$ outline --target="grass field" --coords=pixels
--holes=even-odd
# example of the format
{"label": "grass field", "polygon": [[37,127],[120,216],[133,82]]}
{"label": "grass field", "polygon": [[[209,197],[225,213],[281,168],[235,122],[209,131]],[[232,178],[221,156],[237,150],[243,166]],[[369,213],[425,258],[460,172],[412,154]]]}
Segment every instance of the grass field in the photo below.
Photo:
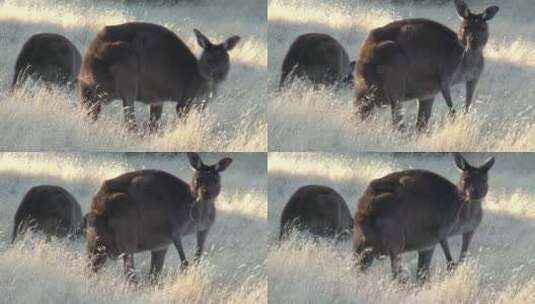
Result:
{"label": "grass field", "polygon": [[[38,234],[14,245],[9,244],[15,212],[24,194],[30,187],[40,184],[55,184],[63,187],[74,195],[81,205],[83,212],[87,212],[92,197],[103,181],[129,171],[145,168],[162,169],[189,181],[191,172],[185,155],[104,153],[94,154],[47,153],[0,153],[0,292],[1,296],[0,303],[212,303],[266,303],[267,293],[267,282],[265,268],[267,233],[266,154],[202,154],[207,163],[212,163],[225,156],[233,157],[234,162],[222,175],[222,191],[216,203],[217,218],[208,236],[206,247],[207,254],[199,266],[193,267],[185,273],[178,272],[179,259],[175,249],[171,246],[167,255],[161,287],[150,287],[147,283],[136,289],[126,286],[121,261],[109,261],[101,273],[91,277],[86,268],[84,240],[71,243],[56,240],[46,244]],[[136,269],[140,278],[147,279],[151,256],[147,253],[138,253],[136,257]],[[195,236],[188,236],[184,238],[186,255],[191,259],[195,249]]]}
{"label": "grass field", "polygon": [[[370,181],[395,171],[412,168],[428,169],[443,175],[452,181],[457,182],[459,175],[449,154],[406,154],[280,153],[270,153],[268,161],[268,218],[271,234],[270,238],[271,246],[267,260],[267,267],[269,282],[269,303],[444,303],[452,304],[467,303],[532,303],[535,299],[535,260],[532,253],[535,249],[535,205],[534,168],[535,154],[496,153],[496,163],[489,173],[489,192],[484,204],[484,217],[472,243],[469,260],[452,275],[446,273],[446,262],[440,248],[436,249],[433,261],[431,281],[422,287],[417,287],[415,280],[417,256],[414,251],[403,255],[404,267],[411,272],[411,280],[407,286],[395,285],[391,279],[390,263],[388,259],[377,260],[365,275],[352,268],[351,253],[351,241],[335,246],[325,241],[318,244],[296,237],[278,247],[276,239],[279,229],[279,219],[283,206],[296,189],[307,184],[317,184],[331,186],[343,196],[353,214],[355,210],[357,199]],[[453,254],[457,260],[460,250],[460,237],[450,238]],[[472,155],[466,157],[475,164],[483,162],[489,155]]]}
{"label": "grass field", "polygon": [[[147,6],[145,1],[136,1],[136,4],[126,5],[121,1],[4,0],[0,4],[0,115],[0,129],[4,130],[0,151],[13,151],[188,151],[192,150],[213,151],[265,151],[267,144],[267,128],[265,115],[267,100],[267,43],[266,2],[261,0],[182,1],[175,5],[157,6]],[[83,55],[86,48],[94,36],[103,26],[122,23],[132,21],[143,21],[161,24],[174,31],[199,56],[200,50],[192,30],[197,27],[211,39],[218,42],[236,34],[242,38],[238,45],[230,52],[231,70],[226,81],[222,85],[218,96],[203,113],[192,112],[186,120],[178,120],[172,102],[164,106],[163,129],[159,136],[147,137],[128,133],[122,123],[122,103],[117,101],[106,107],[104,115],[93,125],[80,110],[78,99],[75,95],[60,90],[48,91],[30,86],[28,91],[12,94],[9,89],[11,83],[16,58],[25,41],[32,35],[41,32],[52,32],[62,34],[72,41]],[[137,121],[140,126],[148,117],[148,107],[136,102]]]}
{"label": "grass field", "polygon": [[[417,136],[414,131],[402,134],[392,130],[390,109],[379,109],[377,116],[368,123],[354,121],[352,103],[354,93],[349,89],[336,92],[328,90],[315,92],[310,84],[298,84],[290,90],[277,92],[282,61],[292,41],[299,35],[309,32],[327,33],[337,39],[346,49],[352,60],[356,59],[360,46],[370,30],[398,19],[422,17],[442,22],[456,31],[459,23],[454,6],[450,3],[442,6],[392,5],[389,1],[343,0],[330,1],[322,0],[305,0],[297,1],[269,0],[268,66],[270,99],[268,109],[269,131],[269,148],[273,151],[502,151],[532,151],[535,147],[535,115],[532,96],[535,92],[535,36],[533,16],[535,12],[531,0],[501,1],[467,1],[474,11],[481,12],[487,5],[494,4],[501,6],[496,18],[489,22],[491,37],[486,49],[486,69],[482,75],[473,111],[467,115],[461,115],[453,122],[446,118],[447,108],[441,96],[437,96],[431,120],[431,131],[429,135]],[[416,101],[404,102],[406,124],[412,127],[415,123]],[[453,100],[457,110],[464,104],[464,84],[453,88]]]}

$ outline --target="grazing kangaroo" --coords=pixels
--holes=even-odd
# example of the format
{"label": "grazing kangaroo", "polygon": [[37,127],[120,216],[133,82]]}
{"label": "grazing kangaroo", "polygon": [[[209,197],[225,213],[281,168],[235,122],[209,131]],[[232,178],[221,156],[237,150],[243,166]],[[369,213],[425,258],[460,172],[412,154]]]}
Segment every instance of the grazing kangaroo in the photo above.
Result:
{"label": "grazing kangaroo", "polygon": [[87,250],[92,269],[95,273],[102,267],[108,256],[113,257],[123,256],[124,270],[129,281],[136,282],[133,253],[151,250],[151,265],[150,270],[151,280],[155,283],[162,269],[168,246],[173,242],[180,256],[182,267],[186,267],[188,263],[181,242],[182,236],[197,233],[197,248],[194,261],[200,260],[208,232],[215,220],[215,201],[221,190],[220,172],[224,171],[233,161],[229,158],[224,158],[214,165],[205,165],[197,153],[187,153],[189,160],[194,172],[191,185],[168,173],[156,170],[143,170],[127,173],[113,179],[105,181],[93,200],[87,219]]}
{"label": "grazing kangaroo", "polygon": [[230,68],[228,51],[232,50],[240,40],[240,36],[233,36],[220,44],[214,44],[198,30],[194,30],[199,45],[204,49],[199,60],[177,35],[164,27],[155,24],[134,22],[104,27],[91,42],[84,57],[79,77],[79,91],[82,102],[93,120],[97,119],[103,105],[115,99],[122,99],[123,103],[125,121],[130,129],[135,129],[134,101],[140,101],[150,106],[149,130],[156,130],[161,115],[164,101],[177,101],[176,111],[180,115],[185,114],[195,102],[203,109],[206,99],[215,94],[217,87],[226,77]]}
{"label": "grazing kangaroo", "polygon": [[282,70],[279,87],[281,88],[285,85],[291,83],[296,78],[304,78],[310,80],[315,86],[320,85],[330,86],[334,85],[345,86],[353,83],[353,73],[355,62],[350,62],[349,57],[343,46],[339,42],[329,35],[317,33],[308,33],[297,37],[290,47],[283,61]]}
{"label": "grazing kangaroo", "polygon": [[484,67],[483,49],[489,38],[489,32],[487,22],[493,18],[500,9],[496,6],[489,6],[482,14],[473,14],[463,0],[455,0],[456,10],[462,19],[458,35],[447,27],[434,21],[423,19],[410,19],[397,21],[371,31],[361,48],[356,71],[356,93],[354,102],[358,117],[365,120],[376,106],[391,106],[393,125],[403,130],[404,126],[401,111],[401,102],[413,99],[418,99],[417,128],[421,131],[427,128],[436,94],[441,92],[452,115],[454,113],[450,90],[451,86],[462,82],[466,83],[466,94],[465,111],[469,110],[473,100],[476,87]]}
{"label": "grazing kangaroo", "polygon": [[12,236],[12,242],[15,242],[18,237],[23,235],[27,230],[42,231],[46,236],[48,241],[53,236],[60,238],[78,236],[81,232],[83,227],[82,214],[80,206],[74,197],[67,191],[61,187],[50,185],[41,185],[33,187],[26,193],[15,214],[14,221],[14,226]]}
{"label": "grazing kangaroo", "polygon": [[463,233],[463,246],[461,257],[465,256],[474,232],[480,223],[482,214],[481,203],[488,191],[488,172],[494,163],[494,158],[489,159],[482,167],[473,167],[459,154],[454,154],[456,165],[462,172],[459,182],[457,186],[441,176],[425,170],[409,170],[393,173],[371,182],[359,200],[358,209],[355,215],[353,236],[355,257],[362,270],[366,270],[371,264],[375,256],[386,255],[390,257],[393,277],[398,279],[402,272],[401,253],[415,250],[418,251],[418,278],[423,281],[428,278],[430,265],[434,249],[437,243],[442,243],[450,264],[451,258],[447,244],[447,238],[452,235]]}
{"label": "grazing kangaroo", "polygon": [[14,75],[12,83],[12,90],[23,83],[30,77],[36,80],[40,79],[47,84],[74,86],[81,64],[81,55],[75,46],[65,37],[61,35],[52,33],[41,33],[32,36],[27,40],[19,54],[16,61]]}
{"label": "grazing kangaroo", "polygon": [[323,237],[334,238],[342,240],[350,236],[353,222],[350,212],[345,201],[338,192],[329,187],[317,185],[308,185],[300,188],[292,195],[282,211],[280,223],[280,240],[287,238],[292,229],[305,230],[316,236]]}

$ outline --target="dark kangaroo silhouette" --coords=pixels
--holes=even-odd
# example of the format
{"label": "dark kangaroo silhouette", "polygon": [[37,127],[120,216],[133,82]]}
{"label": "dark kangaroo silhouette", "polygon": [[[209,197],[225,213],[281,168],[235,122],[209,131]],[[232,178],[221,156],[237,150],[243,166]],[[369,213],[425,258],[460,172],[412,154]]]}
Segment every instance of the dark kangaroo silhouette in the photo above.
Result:
{"label": "dark kangaroo silhouette", "polygon": [[301,231],[307,231],[316,236],[323,237],[334,238],[342,240],[350,236],[353,222],[350,212],[345,201],[339,193],[329,187],[317,185],[308,185],[299,188],[291,197],[285,206],[282,212],[280,222],[280,240],[287,238],[288,234],[294,229]]}
{"label": "dark kangaroo silhouette", "polygon": [[463,248],[460,256],[465,257],[474,232],[481,220],[482,214],[481,203],[488,191],[488,172],[495,162],[493,157],[480,167],[473,167],[459,154],[454,154],[456,166],[462,171],[458,186],[439,175],[425,170],[409,170],[393,173],[371,182],[359,200],[354,220],[353,240],[355,257],[362,270],[366,270],[371,264],[375,256],[387,254],[390,258],[393,277],[398,279],[402,272],[401,253],[415,250],[418,251],[418,277],[422,282],[429,277],[429,269],[434,249],[437,243],[442,244],[450,266],[452,261],[447,242],[449,236],[463,233]]}
{"label": "dark kangaroo silhouette", "polygon": [[162,269],[168,246],[173,242],[178,252],[184,269],[188,264],[182,245],[181,238],[186,235],[197,233],[197,249],[195,255],[195,261],[199,260],[202,254],[206,238],[216,216],[215,201],[221,190],[220,172],[224,171],[233,161],[229,158],[224,158],[214,165],[205,165],[197,153],[187,153],[189,161],[194,171],[191,185],[168,173],[156,170],[141,170],[124,174],[116,178],[105,181],[94,197],[87,219],[87,250],[92,270],[96,272],[102,267],[108,256],[114,258],[119,256],[123,258],[125,275],[129,281],[136,282],[133,253],[151,250],[151,261],[150,274],[152,282],[156,281]]}
{"label": "dark kangaroo silhouette", "polygon": [[335,85],[342,86],[346,86],[353,83],[353,73],[355,62],[350,62],[348,54],[342,45],[335,39],[329,35],[318,33],[309,33],[298,36],[291,45],[283,61],[282,70],[279,87],[281,88],[285,85],[291,83],[296,78],[309,79],[317,88],[317,85],[331,86]]}
{"label": "dark kangaroo silhouette", "polygon": [[65,37],[61,35],[52,33],[40,33],[32,36],[27,40],[19,54],[16,61],[14,74],[11,88],[14,90],[29,78],[36,80],[42,80],[45,84],[50,85],[69,86],[74,87],[75,82],[81,66],[81,55],[75,46]]}
{"label": "dark kangaroo silhouette", "polygon": [[496,6],[489,6],[482,14],[473,14],[463,0],[455,0],[457,11],[462,20],[458,34],[443,25],[433,21],[424,19],[410,19],[397,21],[371,31],[361,48],[356,71],[356,92],[354,102],[358,117],[365,120],[376,106],[391,106],[394,127],[404,129],[401,102],[413,99],[418,99],[418,109],[417,128],[421,131],[427,128],[436,94],[440,92],[445,100],[451,114],[455,114],[450,91],[451,86],[462,82],[466,84],[466,93],[465,110],[468,111],[472,103],[476,87],[484,67],[483,50],[489,38],[488,21],[492,19],[500,9]]}
{"label": "dark kangaroo silhouette", "polygon": [[26,193],[19,206],[15,214],[13,231],[12,236],[12,242],[29,230],[38,231],[42,231],[46,236],[48,240],[53,236],[60,238],[69,236],[74,237],[81,234],[83,227],[82,212],[80,206],[74,197],[66,190],[59,186],[47,185],[34,186]]}
{"label": "dark kangaroo silhouette", "polygon": [[204,50],[199,60],[174,32],[160,25],[134,22],[104,27],[91,42],[84,57],[79,77],[79,91],[82,102],[93,121],[98,118],[102,105],[116,99],[121,99],[123,103],[125,121],[130,129],[135,129],[134,101],[140,101],[150,106],[149,126],[151,130],[156,130],[161,115],[164,101],[173,101],[177,103],[176,111],[180,115],[187,113],[194,103],[203,108],[207,100],[215,94],[218,85],[225,80],[230,68],[228,51],[234,48],[240,39],[240,36],[232,36],[222,43],[214,44],[198,30],[194,30],[198,43]]}

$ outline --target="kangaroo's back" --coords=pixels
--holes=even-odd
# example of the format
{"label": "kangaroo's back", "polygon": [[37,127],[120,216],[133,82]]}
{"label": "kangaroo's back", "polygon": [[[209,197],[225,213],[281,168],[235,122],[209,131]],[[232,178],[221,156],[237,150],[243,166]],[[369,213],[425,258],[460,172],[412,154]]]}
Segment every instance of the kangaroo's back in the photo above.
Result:
{"label": "kangaroo's back", "polygon": [[292,44],[283,61],[280,85],[284,84],[292,72],[296,77],[307,78],[315,84],[321,84],[330,85],[341,81],[351,73],[349,56],[341,44],[335,39],[329,35],[317,33],[310,33],[299,36]]}
{"label": "kangaroo's back", "polygon": [[[154,170],[141,170],[130,172],[122,175],[116,178],[105,181],[94,198],[104,197],[114,193],[123,193],[127,195],[131,201],[131,204],[135,204],[139,208],[156,208],[173,209],[179,206],[185,206],[192,203],[194,199],[188,184],[177,177],[164,171]],[[104,215],[106,206],[95,205],[93,208],[97,210],[104,208],[102,212]],[[98,204],[99,200],[96,199],[93,201]]]}
{"label": "kangaroo's back", "polygon": [[309,185],[300,188],[293,194],[285,206],[281,215],[281,238],[284,238],[290,230],[295,229],[309,231],[312,235],[331,237],[350,229],[352,222],[351,215],[343,198],[335,191],[328,187],[316,185]]}
{"label": "kangaroo's back", "polygon": [[462,203],[460,193],[455,185],[441,176],[432,172],[423,170],[408,170],[390,174],[384,177],[371,182],[359,200],[355,217],[355,223],[365,230],[370,231],[374,234],[381,229],[381,225],[395,226],[402,231],[406,238],[406,249],[410,250],[438,242],[437,235],[445,234],[451,228],[457,217]]}
{"label": "kangaroo's back", "polygon": [[[146,102],[153,102],[167,99],[181,101],[188,94],[195,94],[203,82],[198,72],[197,59],[187,45],[174,33],[164,27],[155,24],[134,22],[104,27],[96,36],[89,46],[83,62],[81,77],[88,79],[93,78],[107,90],[112,92],[111,97],[119,96],[112,83],[119,80],[114,79],[117,75],[112,74],[112,69],[121,69],[131,71],[124,74],[133,79],[123,81],[131,85],[123,90],[136,91],[134,99]],[[96,85],[90,81],[90,85]]]}
{"label": "kangaroo's back", "polygon": [[66,237],[69,234],[77,234],[82,222],[82,214],[80,206],[74,197],[67,191],[59,186],[45,185],[40,185],[32,188],[26,193],[19,206],[15,214],[12,241],[16,239],[17,235],[23,233],[29,228],[34,228],[42,231],[48,236]]}
{"label": "kangaroo's back", "polygon": [[51,33],[42,33],[31,36],[24,45],[18,56],[16,61],[12,87],[14,88],[17,82],[23,82],[29,77],[42,80],[48,83],[59,85],[63,85],[74,82],[79,72],[81,64],[81,56],[74,44],[62,35]]}
{"label": "kangaroo's back", "polygon": [[[386,42],[393,42],[397,47],[396,51],[401,52],[410,63],[410,69],[417,73],[439,73],[443,70],[442,66],[446,65],[451,63],[451,58],[458,58],[458,52],[462,50],[457,34],[447,27],[437,22],[426,19],[407,19],[405,20],[396,21],[382,27],[372,30],[361,47],[358,64],[359,74],[366,79],[373,79],[378,78],[373,74],[378,72],[373,69],[381,64],[388,63],[391,55],[388,51],[377,47]],[[421,70],[430,70],[428,72]]]}
{"label": "kangaroo's back", "polygon": [[[373,215],[391,210],[399,210],[405,214],[418,213],[429,211],[440,213],[450,208],[451,204],[459,199],[459,192],[455,184],[443,177],[435,173],[424,170],[407,170],[390,174],[378,179],[371,181],[361,198],[357,212],[363,214]],[[392,195],[396,202],[382,206],[377,198],[386,195]],[[411,212],[411,210],[418,210],[418,212]]]}

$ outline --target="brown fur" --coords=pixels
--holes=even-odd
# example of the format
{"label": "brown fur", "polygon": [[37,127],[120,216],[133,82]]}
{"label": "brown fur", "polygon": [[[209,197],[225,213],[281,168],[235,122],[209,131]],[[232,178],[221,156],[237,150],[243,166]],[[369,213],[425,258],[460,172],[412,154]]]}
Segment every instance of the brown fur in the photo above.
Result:
{"label": "brown fur", "polygon": [[[354,220],[354,249],[357,260],[363,270],[370,266],[375,256],[382,255],[389,255],[391,259],[393,277],[397,277],[401,272],[401,253],[415,250],[419,251],[418,274],[421,279],[427,279],[434,247],[438,243],[442,244],[449,263],[452,263],[446,239],[451,235],[468,232],[473,233],[481,220],[481,212],[474,212],[481,209],[481,202],[487,193],[487,174],[495,159],[490,160],[480,168],[470,166],[459,154],[455,154],[456,165],[462,172],[458,187],[438,174],[423,170],[409,170],[393,173],[371,182],[359,200]],[[472,236],[462,250],[461,256],[465,255]]]}
{"label": "brown fur", "polygon": [[58,186],[46,185],[34,186],[26,193],[17,210],[14,219],[14,226],[12,236],[12,242],[28,230],[41,231],[46,235],[48,240],[53,236],[60,238],[68,236],[76,236],[81,232],[82,224],[82,214],[80,206],[74,197],[68,191]]}
{"label": "brown fur", "polygon": [[340,194],[331,188],[325,186],[313,185],[308,185],[299,188],[291,197],[285,206],[282,212],[280,222],[280,240],[285,239],[292,229],[305,230],[316,236],[334,238],[344,238],[350,235],[352,227],[352,217],[345,201]]}
{"label": "brown fur", "polygon": [[401,102],[418,98],[419,103],[417,126],[420,130],[426,129],[430,117],[435,96],[440,91],[453,115],[454,111],[450,90],[451,86],[461,82],[466,83],[466,112],[470,108],[478,81],[484,68],[483,49],[487,42],[489,35],[487,21],[493,18],[499,8],[495,6],[489,7],[481,14],[472,14],[466,5],[462,0],[455,1],[459,15],[463,18],[458,35],[447,27],[434,21],[423,19],[410,19],[397,21],[371,31],[361,48],[356,71],[356,82],[355,107],[361,119],[366,119],[376,106],[391,106],[394,127],[404,128],[401,113]]}
{"label": "brown fur", "polygon": [[317,33],[309,33],[298,36],[290,47],[284,59],[282,67],[282,72],[279,86],[281,87],[291,82],[296,78],[302,78],[310,80],[315,85],[323,85],[327,86],[338,85],[347,85],[353,82],[352,75],[355,62],[350,62],[349,57],[343,46],[335,39],[329,35]]}
{"label": "brown fur", "polygon": [[61,35],[52,33],[40,33],[32,36],[27,40],[19,54],[16,61],[14,75],[12,83],[12,89],[23,83],[30,77],[36,80],[40,79],[47,84],[60,85],[74,85],[75,81],[80,69],[81,61],[81,55],[75,46],[65,37]]}
{"label": "brown fur", "polygon": [[134,101],[139,101],[150,105],[150,125],[152,131],[156,128],[162,112],[162,102],[174,100],[177,104],[177,112],[184,115],[195,102],[203,106],[205,100],[215,93],[217,85],[225,79],[229,71],[229,57],[227,52],[233,48],[239,40],[239,36],[234,36],[219,44],[212,44],[206,37],[196,30],[198,42],[204,50],[199,61],[176,34],[160,25],[134,22],[104,27],[91,42],[84,57],[79,77],[79,93],[83,104],[93,119],[97,119],[102,105],[119,98],[123,101],[125,121],[130,128],[135,129]]}
{"label": "brown fur", "polygon": [[133,258],[134,253],[151,250],[151,277],[154,281],[161,271],[168,246],[173,242],[178,251],[184,267],[188,265],[181,242],[181,236],[197,233],[197,244],[196,261],[201,257],[206,237],[210,228],[215,220],[215,200],[221,191],[219,172],[224,171],[232,160],[228,158],[222,159],[218,164],[210,166],[204,165],[197,154],[189,153],[190,162],[196,171],[191,186],[180,179],[166,172],[155,170],[143,170],[127,173],[113,179],[105,181],[100,189],[94,197],[87,219],[87,249],[93,271],[98,271],[108,256],[115,257],[122,255],[125,265],[125,274],[131,280],[135,280]]}

